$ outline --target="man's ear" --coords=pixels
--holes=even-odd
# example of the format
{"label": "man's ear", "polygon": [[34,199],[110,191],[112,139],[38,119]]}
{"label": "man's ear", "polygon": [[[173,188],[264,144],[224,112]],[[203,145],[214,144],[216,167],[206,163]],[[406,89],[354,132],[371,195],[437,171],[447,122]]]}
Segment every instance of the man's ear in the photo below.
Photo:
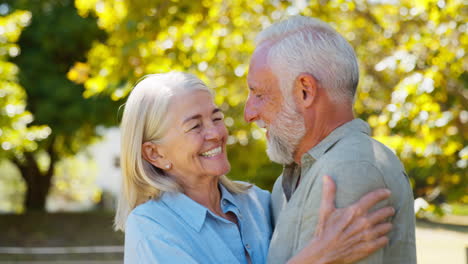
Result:
{"label": "man's ear", "polygon": [[144,159],[153,165],[163,170],[167,170],[171,167],[168,168],[168,164],[170,164],[170,162],[166,160],[164,156],[160,152],[160,148],[157,144],[150,142],[146,142],[142,144],[142,155]]}
{"label": "man's ear", "polygon": [[311,106],[316,98],[318,93],[317,88],[318,90],[318,82],[311,74],[303,73],[296,78],[295,83],[295,94],[297,101],[303,108],[307,108]]}

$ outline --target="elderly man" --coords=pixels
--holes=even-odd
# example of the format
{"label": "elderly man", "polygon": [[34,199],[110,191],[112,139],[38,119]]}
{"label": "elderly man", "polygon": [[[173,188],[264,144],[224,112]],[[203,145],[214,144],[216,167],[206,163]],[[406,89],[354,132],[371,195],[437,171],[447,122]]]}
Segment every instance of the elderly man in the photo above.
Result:
{"label": "elderly man", "polygon": [[390,220],[394,228],[389,235],[390,244],[358,263],[416,264],[414,211],[412,191],[405,171],[398,158],[387,147],[371,138],[369,126],[363,121],[353,116],[353,102],[359,78],[358,63],[353,49],[345,39],[327,24],[317,19],[295,16],[271,26],[260,33],[257,39],[257,46],[251,60],[248,76],[249,95],[245,108],[245,119],[267,129],[268,146],[267,153],[272,161],[284,164],[283,172],[276,182],[272,193],[275,228],[269,250],[268,263],[285,263],[313,237],[318,218],[318,210],[320,206],[323,174],[331,175],[337,185],[336,206],[341,207],[348,206],[370,191],[380,188],[389,188],[392,193],[391,198],[375,207],[393,206],[397,212]]}

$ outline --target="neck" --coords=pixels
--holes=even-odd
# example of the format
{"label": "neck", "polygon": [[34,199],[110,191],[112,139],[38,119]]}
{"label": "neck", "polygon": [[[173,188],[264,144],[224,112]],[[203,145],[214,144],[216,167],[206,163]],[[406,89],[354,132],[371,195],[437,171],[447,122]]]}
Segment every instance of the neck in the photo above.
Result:
{"label": "neck", "polygon": [[335,104],[324,107],[317,107],[318,110],[310,111],[304,115],[306,129],[306,133],[300,143],[294,155],[294,159],[297,164],[301,164],[301,159],[303,155],[312,148],[316,146],[338,127],[354,119],[354,115],[352,109],[352,105],[348,104]]}
{"label": "neck", "polygon": [[217,214],[222,213],[221,210],[220,203],[221,195],[220,191],[218,187],[219,177],[211,177],[206,181],[194,183],[188,183],[182,184],[184,190],[184,194],[185,194],[193,200],[198,203],[204,206],[213,212]]}

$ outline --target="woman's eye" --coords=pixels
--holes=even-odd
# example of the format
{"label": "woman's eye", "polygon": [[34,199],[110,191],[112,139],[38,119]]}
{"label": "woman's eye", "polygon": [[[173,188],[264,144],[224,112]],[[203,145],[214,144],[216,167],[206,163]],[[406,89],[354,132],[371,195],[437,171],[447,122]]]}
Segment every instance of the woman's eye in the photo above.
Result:
{"label": "woman's eye", "polygon": [[220,112],[217,113],[217,114],[212,117],[214,122],[221,121],[224,119],[224,114]]}
{"label": "woman's eye", "polygon": [[256,94],[255,96],[258,98],[262,98],[262,94]]}

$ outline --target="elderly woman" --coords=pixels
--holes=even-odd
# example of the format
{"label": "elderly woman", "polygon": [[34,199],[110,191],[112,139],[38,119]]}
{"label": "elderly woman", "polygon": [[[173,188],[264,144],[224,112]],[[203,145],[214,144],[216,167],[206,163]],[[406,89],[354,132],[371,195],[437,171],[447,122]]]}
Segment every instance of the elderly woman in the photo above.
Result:
{"label": "elderly woman", "polygon": [[[126,103],[121,126],[121,163],[123,175],[123,191],[115,219],[116,229],[125,230],[125,263],[265,263],[272,231],[269,193],[250,184],[230,181],[225,175],[231,170],[226,151],[227,130],[224,124],[222,111],[214,104],[211,92],[202,81],[189,73],[150,74],[135,86]],[[316,238],[289,262],[304,263],[347,263],[367,255],[378,248],[383,247],[387,241],[384,236],[390,229],[390,224],[376,224],[392,214],[391,210],[380,211],[371,215],[360,214],[351,215],[335,209],[333,203],[333,182],[328,178],[324,193],[322,219]],[[382,191],[374,199],[362,198],[360,211],[366,211],[380,199],[388,197],[388,193]]]}

